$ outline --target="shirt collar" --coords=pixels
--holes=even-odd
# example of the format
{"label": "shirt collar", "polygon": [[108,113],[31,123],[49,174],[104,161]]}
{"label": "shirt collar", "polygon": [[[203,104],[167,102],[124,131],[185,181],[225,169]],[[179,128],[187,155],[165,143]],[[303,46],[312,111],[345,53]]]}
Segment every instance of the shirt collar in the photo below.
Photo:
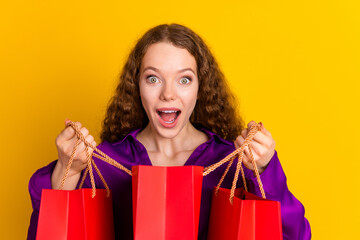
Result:
{"label": "shirt collar", "polygon": [[[221,142],[227,145],[229,145],[233,146],[235,144],[231,141],[229,141],[222,138],[217,134],[211,131],[204,127],[201,127],[199,130],[204,132],[209,138],[210,139],[206,142],[210,142],[214,140],[218,142]],[[124,138],[116,142],[112,143],[112,145],[118,145],[125,141],[127,138],[131,138],[136,139],[136,135],[143,129],[141,128],[133,130],[127,134]]]}
{"label": "shirt collar", "polygon": [[143,129],[141,128],[133,130],[127,134],[124,138],[116,142],[112,143],[112,145],[118,145],[125,141],[127,138],[131,138],[136,139],[136,135]]}
{"label": "shirt collar", "polygon": [[209,138],[209,142],[210,141],[213,139],[214,139],[219,142],[221,142],[227,145],[233,145],[235,144],[231,141],[226,140],[222,138],[217,134],[211,131],[204,127],[202,127],[198,130],[200,130],[207,134]]}

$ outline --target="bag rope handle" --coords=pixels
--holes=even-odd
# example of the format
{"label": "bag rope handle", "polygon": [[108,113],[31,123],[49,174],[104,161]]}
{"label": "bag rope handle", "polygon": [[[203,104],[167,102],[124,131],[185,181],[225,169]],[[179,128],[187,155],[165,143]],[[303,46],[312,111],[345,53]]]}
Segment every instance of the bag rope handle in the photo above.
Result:
{"label": "bag rope handle", "polygon": [[[77,135],[77,140],[74,146],[63,177],[60,185],[59,190],[62,190],[68,175],[75,156],[75,153],[82,140],[86,147],[85,152],[86,150],[87,166],[80,183],[79,189],[81,189],[88,173],[89,173],[92,189],[92,197],[95,197],[96,193],[96,189],[94,177],[93,172],[93,167],[98,174],[106,189],[108,198],[110,195],[110,190],[104,178],[100,172],[97,166],[92,158],[94,156],[127,173],[131,176],[132,175],[131,170],[128,169],[108,156],[100,150],[89,143],[81,132],[79,128],[74,122],[71,121],[65,125],[70,126],[75,130],[76,137]],[[93,152],[90,156],[89,152],[89,148],[93,148]],[[98,153],[96,155],[95,151]]]}
{"label": "bag rope handle", "polygon": [[240,147],[218,162],[205,168],[203,176],[205,176],[219,167],[224,163],[229,162],[229,163],[220,180],[215,190],[216,196],[222,183],[229,170],[231,165],[232,165],[235,158],[238,157],[238,161],[235,174],[232,185],[230,195],[230,201],[232,205],[235,193],[236,186],[238,179],[240,171],[241,172],[244,188],[247,192],[248,191],[246,183],[245,175],[243,169],[242,164],[244,156],[244,153],[246,146],[249,150],[250,156],[252,164],[254,169],[253,171],[257,180],[260,190],[262,197],[266,199],[265,193],[258,169],[256,164],[254,158],[251,148],[251,142],[257,132],[261,130],[261,125],[257,124],[252,125],[248,134],[244,142]]}
{"label": "bag rope handle", "polygon": [[[104,153],[96,147],[92,146],[85,138],[85,137],[81,132],[78,126],[72,121],[71,121],[66,124],[67,127],[70,126],[74,129],[77,139],[70,157],[65,173],[63,177],[60,185],[59,190],[62,190],[63,188],[69,172],[75,155],[76,150],[82,140],[86,147],[87,162],[87,166],[83,175],[81,181],[79,185],[79,189],[81,189],[86,178],[87,174],[89,174],[92,187],[92,197],[96,196],[96,189],[92,166],[95,170],[97,172],[107,191],[107,197],[111,194],[108,186],[104,178],[100,172],[92,157],[96,157],[121,170],[132,176],[132,171],[128,169]],[[260,131],[261,128],[259,124],[254,124],[251,128],[243,144],[237,149],[218,162],[214,164],[204,168],[203,175],[204,177],[228,161],[229,163],[227,167],[217,186],[216,191],[216,195],[221,185],[233,162],[236,157],[239,156],[235,175],[231,191],[231,203],[233,200],[234,194],[239,173],[241,171],[243,181],[245,190],[247,191],[247,189],[244,172],[242,166],[241,166],[245,149],[247,147],[248,147],[254,169],[255,175],[257,179],[263,198],[265,198],[265,194],[263,187],[255,161],[251,150],[250,143],[257,131]],[[89,152],[89,148],[93,148],[93,152],[90,156]]]}

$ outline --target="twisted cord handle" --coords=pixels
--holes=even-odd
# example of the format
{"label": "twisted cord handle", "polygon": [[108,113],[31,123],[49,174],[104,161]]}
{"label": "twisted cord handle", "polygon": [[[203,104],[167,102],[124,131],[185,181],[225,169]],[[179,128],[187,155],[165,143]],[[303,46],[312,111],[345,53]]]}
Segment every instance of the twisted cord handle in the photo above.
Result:
{"label": "twisted cord handle", "polygon": [[[66,126],[70,126],[74,129],[76,134],[78,138],[75,144],[72,152],[64,175],[61,182],[59,189],[62,190],[63,188],[69,172],[75,155],[76,150],[82,140],[86,147],[87,163],[87,167],[84,173],[80,183],[79,188],[81,189],[88,173],[89,174],[92,187],[92,197],[96,196],[96,188],[94,179],[92,166],[94,166],[95,170],[98,174],[104,185],[107,191],[107,195],[110,196],[110,191],[108,186],[106,182],[92,158],[94,156],[125,172],[131,176],[132,176],[132,171],[128,169],[107,155],[97,148],[93,146],[87,141],[77,125],[71,121],[66,124]],[[220,187],[234,160],[238,155],[238,161],[236,170],[231,191],[230,199],[231,203],[233,202],[234,194],[239,173],[241,171],[243,181],[245,190],[247,191],[247,189],[244,172],[242,166],[241,166],[243,159],[245,148],[248,147],[254,170],[263,198],[265,198],[265,194],[258,170],[251,150],[250,144],[256,132],[260,130],[260,124],[254,124],[250,129],[247,137],[241,147],[240,147],[218,162],[205,168],[204,169],[203,176],[207,175],[228,161],[229,163],[216,189],[216,194]],[[90,156],[89,152],[89,148],[93,148],[93,152]]]}
{"label": "twisted cord handle", "polygon": [[[85,148],[87,158],[87,162],[86,173],[89,172],[91,184],[92,186],[92,197],[95,197],[96,193],[96,189],[95,182],[93,174],[92,165],[92,158],[89,152],[88,146],[86,146],[86,150]],[[75,144],[71,155],[67,165],[65,173],[63,177],[60,185],[59,190],[62,190],[64,186],[66,180],[74,158],[76,150],[80,143],[80,138],[78,138]],[[110,190],[107,188],[107,196],[111,195],[110,194]],[[81,182],[81,186],[78,188],[81,189],[83,183],[84,178],[84,176]],[[104,185],[107,187],[107,186],[106,182]]]}
{"label": "twisted cord handle", "polygon": [[230,161],[232,158],[237,156],[240,152],[244,152],[245,148],[249,145],[257,131],[260,131],[260,126],[259,124],[255,124],[250,127],[250,130],[247,136],[247,137],[242,145],[234,151],[218,162],[214,164],[204,168],[203,176],[205,176],[212,172],[225,163]]}
{"label": "twisted cord handle", "polygon": [[[84,135],[81,132],[79,128],[74,122],[71,121],[65,125],[70,126],[75,130],[76,137],[77,135],[77,140],[72,151],[70,158],[67,165],[65,173],[63,177],[60,185],[59,190],[62,190],[63,188],[69,172],[74,159],[76,150],[81,142],[82,140],[86,147],[85,152],[86,150],[87,162],[87,166],[80,183],[79,189],[81,189],[86,178],[87,174],[89,174],[92,187],[92,197],[95,197],[96,193],[96,189],[94,177],[93,172],[93,165],[95,170],[98,174],[105,187],[107,192],[107,196],[110,196],[110,190],[106,182],[92,158],[94,156],[99,158],[113,166],[127,173],[131,176],[132,174],[131,170],[124,167],[124,166],[108,156],[100,150],[93,146],[86,140]],[[93,148],[93,152],[90,156],[89,152],[89,148]],[[100,154],[96,154],[95,151],[98,153]]]}
{"label": "twisted cord handle", "polygon": [[250,156],[256,178],[263,198],[266,199],[265,192],[263,188],[263,185],[261,181],[259,172],[252,153],[251,146],[251,142],[257,132],[260,131],[261,127],[259,124],[254,124],[251,128],[244,142],[240,147],[218,162],[205,168],[203,175],[205,176],[219,167],[224,163],[229,162],[229,163],[220,180],[215,190],[216,196],[219,190],[219,189],[233,162],[236,157],[238,157],[238,161],[235,174],[232,185],[230,195],[230,201],[232,205],[235,193],[236,186],[238,179],[239,173],[241,172],[243,182],[245,191],[248,191],[246,183],[245,175],[242,166],[244,155],[244,153],[246,146],[249,150]]}
{"label": "twisted cord handle", "polygon": [[[67,125],[73,127],[78,138],[83,141],[86,146],[90,148],[94,149],[93,153],[92,155],[99,158],[113,166],[118,168],[129,174],[131,177],[132,173],[131,170],[128,169],[121,164],[116,161],[107,155],[97,148],[91,145],[85,138],[78,127],[74,122],[70,121]],[[97,152],[98,154],[94,153]]]}

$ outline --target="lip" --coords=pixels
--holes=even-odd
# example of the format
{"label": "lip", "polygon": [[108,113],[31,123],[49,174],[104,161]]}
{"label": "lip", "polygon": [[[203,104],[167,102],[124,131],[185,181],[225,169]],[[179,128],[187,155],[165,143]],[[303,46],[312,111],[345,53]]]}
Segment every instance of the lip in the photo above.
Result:
{"label": "lip", "polygon": [[[156,110],[156,114],[158,118],[161,125],[166,128],[171,128],[175,126],[176,126],[177,123],[180,115],[181,115],[181,110],[177,108],[157,108]],[[160,111],[175,111],[179,112],[179,113],[176,118],[174,122],[170,123],[166,122],[162,119],[158,113]]]}
{"label": "lip", "polygon": [[182,111],[180,109],[176,108],[157,108],[156,111]]}

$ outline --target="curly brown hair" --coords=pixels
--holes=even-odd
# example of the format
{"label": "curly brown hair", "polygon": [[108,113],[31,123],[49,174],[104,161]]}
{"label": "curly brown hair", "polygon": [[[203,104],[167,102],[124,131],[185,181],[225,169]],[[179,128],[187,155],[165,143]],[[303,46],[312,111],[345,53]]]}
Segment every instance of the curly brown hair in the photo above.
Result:
{"label": "curly brown hair", "polygon": [[103,122],[102,131],[100,136],[102,141],[115,142],[122,139],[131,131],[138,128],[143,128],[148,124],[149,120],[141,103],[139,87],[139,75],[142,59],[150,45],[159,42],[167,42],[172,44],[177,47],[187,49],[195,58],[197,65],[197,71],[199,82],[198,99],[193,112],[190,118],[190,122],[197,128],[204,127],[219,135],[222,138],[233,141],[240,135],[244,125],[243,120],[237,112],[237,103],[226,82],[224,75],[221,71],[214,57],[205,43],[199,36],[187,27],[177,24],[162,24],[150,29],[140,38],[131,52],[122,70],[120,77],[120,81],[116,89],[116,93],[110,100],[105,118]]}

